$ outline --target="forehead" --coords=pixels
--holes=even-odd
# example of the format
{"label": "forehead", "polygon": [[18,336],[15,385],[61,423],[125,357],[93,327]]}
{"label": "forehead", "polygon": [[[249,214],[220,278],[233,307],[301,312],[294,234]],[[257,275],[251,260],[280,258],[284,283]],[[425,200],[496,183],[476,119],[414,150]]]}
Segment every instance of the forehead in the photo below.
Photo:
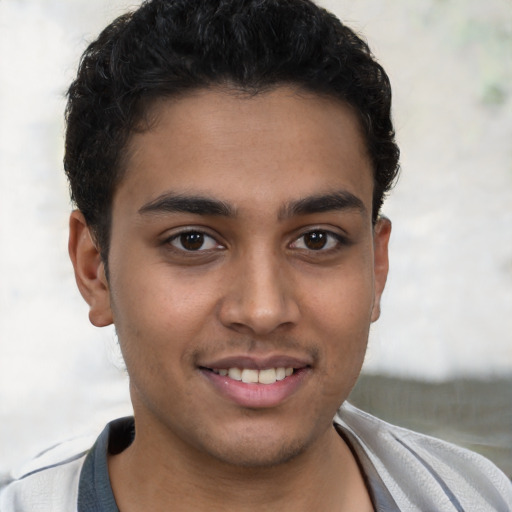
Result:
{"label": "forehead", "polygon": [[178,98],[157,100],[148,114],[149,124],[147,130],[134,134],[129,142],[124,175],[114,197],[114,206],[121,201],[140,206],[165,193],[213,196],[243,209],[259,205],[278,208],[289,201],[342,189],[360,197],[370,212],[373,187],[372,170],[356,115],[349,106],[339,101],[281,86],[273,91],[250,95],[231,90],[221,89],[200,90]]}

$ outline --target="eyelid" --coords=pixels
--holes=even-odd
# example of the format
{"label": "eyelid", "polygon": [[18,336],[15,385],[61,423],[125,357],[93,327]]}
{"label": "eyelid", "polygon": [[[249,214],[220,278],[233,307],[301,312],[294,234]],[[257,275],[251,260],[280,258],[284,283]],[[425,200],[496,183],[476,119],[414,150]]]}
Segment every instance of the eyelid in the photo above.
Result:
{"label": "eyelid", "polygon": [[[210,232],[211,231],[201,226],[186,226],[179,228],[175,228],[172,233],[165,236],[162,242],[165,245],[171,246],[174,249],[181,252],[192,253],[198,253],[205,252],[216,249],[225,248],[225,244],[219,241],[219,236]],[[189,234],[187,233],[197,233],[202,235],[206,238],[212,239],[215,243],[216,247],[207,249],[200,249],[193,251],[177,247],[171,243],[178,239],[183,235]]]}
{"label": "eyelid", "polygon": [[[341,246],[345,246],[349,244],[349,241],[347,236],[341,233],[335,231],[326,227],[314,226],[301,230],[297,237],[295,236],[289,246],[297,249],[314,252],[328,252],[332,250],[335,250]],[[298,241],[302,239],[307,235],[316,232],[321,232],[325,234],[329,237],[334,239],[336,243],[335,247],[331,247],[318,249],[312,249],[305,247],[293,247]]]}

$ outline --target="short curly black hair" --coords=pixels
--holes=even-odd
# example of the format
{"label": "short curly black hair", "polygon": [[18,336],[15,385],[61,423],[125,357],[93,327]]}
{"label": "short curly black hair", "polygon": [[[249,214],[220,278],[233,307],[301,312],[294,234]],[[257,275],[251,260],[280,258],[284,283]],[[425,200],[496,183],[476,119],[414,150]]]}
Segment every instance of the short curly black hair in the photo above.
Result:
{"label": "short curly black hair", "polygon": [[308,0],[146,0],[136,11],[121,16],[111,23],[87,49],[82,57],[76,79],[69,88],[66,115],[67,126],[64,166],[70,185],[72,199],[84,216],[96,239],[105,264],[108,256],[112,199],[115,188],[123,176],[123,155],[130,135],[136,130],[152,102],[158,98],[174,96],[190,91],[219,85],[256,93],[284,84],[297,86],[303,90],[339,99],[351,105],[358,116],[374,172],[373,221],[377,219],[385,195],[393,185],[398,173],[399,152],[391,119],[391,89],[387,74],[374,58],[367,44],[333,15]]}

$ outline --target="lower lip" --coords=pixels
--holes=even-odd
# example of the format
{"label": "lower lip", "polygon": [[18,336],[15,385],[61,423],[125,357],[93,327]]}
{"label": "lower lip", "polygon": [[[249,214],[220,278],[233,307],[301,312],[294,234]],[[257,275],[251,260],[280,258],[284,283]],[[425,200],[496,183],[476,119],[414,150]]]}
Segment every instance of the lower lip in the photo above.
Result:
{"label": "lower lip", "polygon": [[285,378],[272,384],[246,383],[232,379],[226,376],[222,376],[209,370],[199,369],[202,373],[213,385],[218,392],[223,396],[241,407],[252,408],[268,408],[275,407],[279,405],[296,392],[310,372],[310,368],[303,368],[294,371],[292,375]]}

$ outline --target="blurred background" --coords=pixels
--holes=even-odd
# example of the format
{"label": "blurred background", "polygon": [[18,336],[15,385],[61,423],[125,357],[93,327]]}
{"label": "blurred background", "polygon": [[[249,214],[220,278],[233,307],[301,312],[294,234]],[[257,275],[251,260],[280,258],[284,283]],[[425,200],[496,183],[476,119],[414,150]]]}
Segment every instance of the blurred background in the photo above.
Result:
{"label": "blurred background", "polygon": [[[319,2],[364,36],[390,76],[394,91],[394,116],[402,157],[402,176],[383,210],[393,221],[390,274],[381,319],[373,326],[364,372],[350,399],[357,405],[389,421],[441,437],[486,454],[512,477],[512,2],[508,0],[356,0],[324,0]],[[77,292],[67,254],[67,220],[71,207],[62,168],[65,92],[74,75],[80,54],[106,23],[139,2],[119,0],[0,0],[0,476],[51,444],[82,434],[99,432],[109,419],[130,413],[126,379],[112,328],[96,329],[87,322],[87,307]]]}

